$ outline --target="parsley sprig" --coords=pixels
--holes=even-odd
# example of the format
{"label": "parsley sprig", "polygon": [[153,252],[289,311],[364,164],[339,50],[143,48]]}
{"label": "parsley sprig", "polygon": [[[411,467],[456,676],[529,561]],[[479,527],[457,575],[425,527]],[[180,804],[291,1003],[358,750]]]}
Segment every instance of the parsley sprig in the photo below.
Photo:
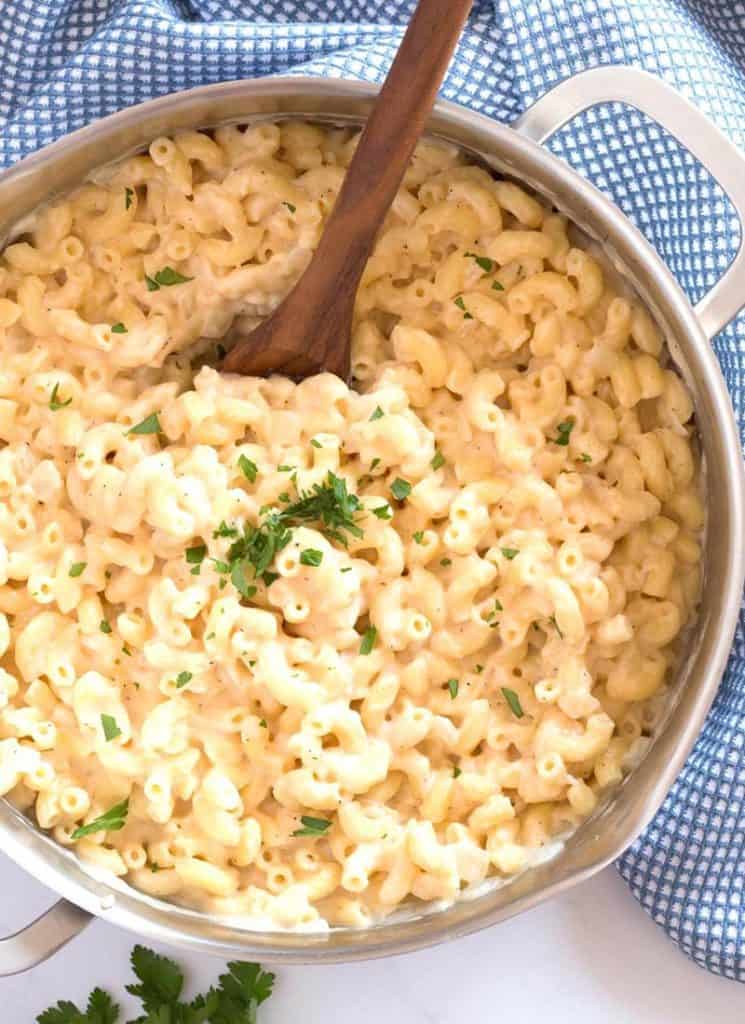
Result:
{"label": "parsley sprig", "polygon": [[[269,571],[275,558],[291,541],[293,528],[312,522],[317,523],[324,534],[346,547],[348,543],[348,535],[359,538],[364,534],[357,521],[363,507],[358,496],[348,491],[346,481],[329,471],[323,483],[315,483],[310,490],[300,491],[296,501],[290,502],[282,509],[266,509],[258,525],[244,523],[242,532],[231,544],[224,560],[212,560],[219,575],[228,576],[241,595],[247,599],[255,595],[257,587],[250,581],[260,578],[269,586],[277,576]],[[315,549],[305,549],[300,556],[301,564],[312,566],[320,565],[323,555]],[[228,535],[223,529],[219,535]]]}
{"label": "parsley sprig", "polygon": [[[131,955],[131,964],[138,983],[125,986],[128,992],[141,1001],[144,1013],[128,1024],[256,1024],[258,1007],[271,996],[275,977],[255,963],[231,962],[227,964],[228,972],[219,977],[219,984],[187,1003],[181,1000],[184,984],[183,972],[177,963],[140,945],[135,945]],[[37,1024],[117,1024],[120,1020],[120,1009],[108,993],[96,987],[90,995],[85,1011],[80,1011],[74,1003],[62,1000],[36,1017]]]}

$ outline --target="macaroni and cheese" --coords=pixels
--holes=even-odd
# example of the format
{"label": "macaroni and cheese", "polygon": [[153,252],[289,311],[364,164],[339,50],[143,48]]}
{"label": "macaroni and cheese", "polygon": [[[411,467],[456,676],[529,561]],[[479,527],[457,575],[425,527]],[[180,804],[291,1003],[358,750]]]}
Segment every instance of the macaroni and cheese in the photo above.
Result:
{"label": "macaroni and cheese", "polygon": [[512,181],[496,180],[445,143],[420,143],[364,273],[355,311],[352,386],[328,373],[297,383],[220,374],[221,339],[233,322],[250,329],[273,309],[308,264],[357,142],[352,132],[288,121],[163,138],[39,211],[0,261],[0,791],[83,859],[148,893],[214,912],[248,915],[272,927],[366,926],[405,901],[455,900],[463,888],[521,871],[549,839],[578,825],[642,750],[664,705],[679,634],[695,609],[699,589],[702,507],[689,393],[665,360],[661,335],[647,311],[610,281],[596,256],[573,243],[566,221]]}

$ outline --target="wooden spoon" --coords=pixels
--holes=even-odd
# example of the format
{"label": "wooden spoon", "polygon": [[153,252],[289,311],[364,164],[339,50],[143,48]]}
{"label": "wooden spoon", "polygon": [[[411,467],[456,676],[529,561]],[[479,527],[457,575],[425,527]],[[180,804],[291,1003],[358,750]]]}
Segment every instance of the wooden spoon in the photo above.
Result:
{"label": "wooden spoon", "polygon": [[238,339],[221,364],[224,371],[255,375],[274,373],[300,378],[326,370],[349,379],[352,313],[358,285],[377,233],[394,198],[416,144],[422,132],[473,0],[420,0],[365,128],[318,247],[304,274],[276,310],[248,335]]}

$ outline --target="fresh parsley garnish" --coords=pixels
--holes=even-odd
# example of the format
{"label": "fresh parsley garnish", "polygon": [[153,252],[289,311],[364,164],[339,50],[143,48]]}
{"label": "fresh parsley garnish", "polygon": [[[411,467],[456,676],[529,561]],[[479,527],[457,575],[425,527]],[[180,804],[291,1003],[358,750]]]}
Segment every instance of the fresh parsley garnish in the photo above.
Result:
{"label": "fresh parsley garnish", "polygon": [[186,563],[193,565],[198,565],[202,563],[207,553],[207,547],[203,544],[199,544],[186,549],[185,553]]}
{"label": "fresh parsley garnish", "polygon": [[362,639],[359,651],[360,655],[369,655],[372,651],[377,639],[377,628],[374,626],[370,626],[365,632]]}
{"label": "fresh parsley garnish", "polygon": [[58,399],[59,383],[55,383],[50,396],[49,407],[52,411],[57,411],[68,406],[72,403],[72,396],[65,401],[61,401]]}
{"label": "fresh parsley garnish", "polygon": [[332,823],[326,819],[302,815],[300,820],[303,827],[291,833],[293,837],[303,836],[320,837],[325,835]]}
{"label": "fresh parsley garnish", "polygon": [[238,536],[239,532],[238,528],[234,526],[230,526],[223,519],[215,531],[213,531],[213,538],[233,538]]}
{"label": "fresh parsley garnish", "polygon": [[375,410],[374,410],[369,419],[369,421],[375,421],[381,418],[385,415],[383,411],[380,406],[376,406]]}
{"label": "fresh parsley garnish", "polygon": [[447,558],[442,558],[440,561],[440,565],[443,567],[448,567],[453,564],[452,563],[452,559],[445,557]]}
{"label": "fresh parsley garnish", "polygon": [[396,478],[391,485],[390,489],[392,494],[397,500],[402,501],[406,499],[410,494],[413,486],[407,481],[401,478]]}
{"label": "fresh parsley garnish", "polygon": [[519,549],[506,547],[502,547],[500,550],[505,559],[512,561],[519,553]]}
{"label": "fresh parsley garnish", "polygon": [[283,201],[283,205],[286,206],[289,211],[289,212],[294,214],[296,211],[296,206],[293,204],[287,201]]}
{"label": "fresh parsley garnish", "polygon": [[106,742],[109,742],[122,734],[114,717],[108,714],[101,714],[101,723]]}
{"label": "fresh parsley garnish", "polygon": [[445,458],[439,450],[436,450],[435,454],[433,458],[430,463],[433,470],[436,470],[442,467],[445,463]]}
{"label": "fresh parsley garnish", "polygon": [[99,627],[101,632],[108,635],[112,633],[112,628],[110,624],[107,620],[103,619],[100,623]]}
{"label": "fresh parsley garnish", "polygon": [[564,636],[558,624],[555,615],[551,615],[549,620],[554,627],[557,633],[562,640]]}
{"label": "fresh parsley garnish", "polygon": [[255,482],[258,472],[258,466],[244,454],[241,454],[238,460],[238,465],[246,479],[251,483]]}
{"label": "fresh parsley garnish", "polygon": [[486,273],[490,273],[496,266],[495,261],[485,256],[481,256],[472,252],[465,252],[464,255],[467,258],[472,258],[481,269]]}
{"label": "fresh parsley garnish", "polygon": [[459,689],[459,682],[457,678],[452,678],[447,681],[447,686],[450,696],[453,700],[457,697]]}
{"label": "fresh parsley garnish", "polygon": [[69,577],[76,578],[81,576],[87,566],[87,562],[78,562],[71,565],[68,573]]}
{"label": "fresh parsley garnish", "polygon": [[453,768],[453,778],[456,779],[462,774],[462,771],[458,765],[454,765]]}
{"label": "fresh parsley garnish", "polygon": [[320,449],[323,447],[321,443],[315,438],[311,438],[310,440],[310,444],[314,447],[318,449]]}
{"label": "fresh parsley garnish", "polygon": [[86,825],[76,828],[71,835],[71,840],[77,840],[101,831],[117,831],[123,828],[126,822],[129,806],[129,797],[123,801],[115,805],[98,817]]}
{"label": "fresh parsley garnish", "polygon": [[557,425],[557,437],[552,439],[553,443],[559,446],[568,446],[570,438],[570,435],[575,425],[575,421],[573,419],[569,419],[562,422]]}
{"label": "fresh parsley garnish", "polygon": [[454,301],[455,305],[465,313],[463,317],[466,321],[474,318],[467,309],[464,300],[462,296],[458,296]]}
{"label": "fresh parsley garnish", "polygon": [[300,554],[300,563],[307,566],[316,567],[321,564],[323,557],[323,552],[318,549],[304,549]]}
{"label": "fresh parsley garnish", "polygon": [[381,520],[389,520],[392,518],[393,514],[391,507],[388,503],[382,505],[372,509],[374,515]]}
{"label": "fresh parsley garnish", "polygon": [[413,538],[415,542],[419,545],[421,545],[423,541],[424,536],[424,532],[420,530],[413,533]]}
{"label": "fresh parsley garnish", "polygon": [[520,718],[524,716],[524,712],[517,694],[514,690],[502,686],[501,691],[507,702],[512,712],[516,718]]}
{"label": "fresh parsley garnish", "polygon": [[176,686],[178,689],[182,688],[187,685],[189,681],[193,678],[193,673],[186,671],[181,671],[176,678]]}
{"label": "fresh parsley garnish", "polygon": [[188,277],[181,274],[169,266],[167,266],[155,273],[152,277],[145,275],[145,279],[148,291],[156,291],[163,287],[168,287],[185,283],[192,281],[193,277]]}
{"label": "fresh parsley garnish", "polygon": [[491,288],[496,291],[504,291],[504,287],[499,281],[495,280],[491,282]]}
{"label": "fresh parsley garnish", "polygon": [[139,423],[134,426],[127,431],[127,435],[145,435],[162,433],[162,429],[159,420],[159,416],[158,412],[152,413]]}
{"label": "fresh parsley garnish", "polygon": [[580,457],[580,461],[584,463],[590,463],[592,462],[592,458],[590,454],[586,453],[582,453]]}
{"label": "fresh parsley garnish", "polygon": [[129,209],[131,207],[134,194],[134,190],[130,187],[125,187],[125,209]]}
{"label": "fresh parsley garnish", "polygon": [[126,326],[121,322],[117,323],[112,325],[111,330],[112,333],[119,334],[128,333]]}

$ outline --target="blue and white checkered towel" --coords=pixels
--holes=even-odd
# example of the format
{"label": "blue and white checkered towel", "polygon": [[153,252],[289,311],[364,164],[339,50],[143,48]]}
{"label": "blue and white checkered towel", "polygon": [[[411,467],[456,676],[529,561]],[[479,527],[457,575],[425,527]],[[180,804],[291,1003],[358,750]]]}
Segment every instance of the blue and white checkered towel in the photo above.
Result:
{"label": "blue and white checkered towel", "polygon": [[[199,84],[285,72],[381,81],[398,44],[416,0],[0,0],[0,167],[7,166],[59,136],[110,112],[152,97]],[[478,0],[442,90],[446,97],[508,123],[559,80],[595,64],[630,63],[656,73],[681,90],[741,146],[745,139],[745,2],[732,0]],[[646,910],[696,963],[745,982],[745,634],[742,616],[726,678],[697,745],[656,819],[620,861],[620,871]],[[658,128],[637,115],[595,109],[559,132],[551,147],[611,196],[656,246],[692,300],[698,300],[721,274],[736,249],[738,230],[722,194],[703,169]],[[717,337],[715,347],[732,394],[742,430],[745,425],[745,316]]]}

